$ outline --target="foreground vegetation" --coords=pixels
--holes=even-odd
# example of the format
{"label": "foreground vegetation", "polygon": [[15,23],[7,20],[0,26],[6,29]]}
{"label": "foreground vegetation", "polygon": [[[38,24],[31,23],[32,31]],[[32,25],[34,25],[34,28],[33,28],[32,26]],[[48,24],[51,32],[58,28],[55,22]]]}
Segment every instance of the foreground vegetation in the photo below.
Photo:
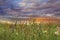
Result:
{"label": "foreground vegetation", "polygon": [[60,40],[60,30],[59,25],[55,24],[50,24],[52,23],[46,24],[42,23],[38,24],[35,23],[27,25],[28,24],[6,24],[0,23],[0,40]]}

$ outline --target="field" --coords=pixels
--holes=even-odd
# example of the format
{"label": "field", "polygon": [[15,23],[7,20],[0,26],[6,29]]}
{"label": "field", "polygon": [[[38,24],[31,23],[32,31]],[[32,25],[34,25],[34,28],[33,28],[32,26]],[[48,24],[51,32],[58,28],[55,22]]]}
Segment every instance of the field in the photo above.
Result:
{"label": "field", "polygon": [[38,24],[35,23],[27,25],[28,24],[10,24],[4,23],[0,23],[0,40],[60,40],[60,25],[51,23],[46,24],[42,23]]}

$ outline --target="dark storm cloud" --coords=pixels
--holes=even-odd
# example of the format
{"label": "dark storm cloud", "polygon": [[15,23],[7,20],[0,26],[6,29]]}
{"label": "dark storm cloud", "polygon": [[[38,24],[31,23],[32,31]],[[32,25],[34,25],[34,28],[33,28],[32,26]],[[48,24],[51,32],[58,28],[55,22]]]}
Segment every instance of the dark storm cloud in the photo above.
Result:
{"label": "dark storm cloud", "polygon": [[[39,0],[36,2],[36,0],[30,0],[33,2],[29,4],[29,3],[26,4],[25,2],[29,2],[27,1],[29,0],[25,0],[21,3],[19,3],[19,5],[14,4],[13,1],[14,0],[4,0],[6,1],[2,0],[3,1],[0,0],[0,14],[9,15],[13,15],[13,16],[17,15],[21,16],[22,15],[30,15],[31,14],[40,16],[43,15],[41,16],[46,16],[46,14],[50,14],[49,15],[52,14],[56,16],[56,15],[60,14],[60,0],[50,0],[47,2],[40,3],[38,2]],[[53,15],[51,15],[51,16],[52,16]]]}
{"label": "dark storm cloud", "polygon": [[[51,4],[51,0],[50,3],[49,3],[42,5],[40,6],[42,7],[37,7],[36,10],[43,10],[41,11],[45,14],[53,14],[55,17],[57,13],[58,16],[60,13],[60,1],[54,1],[55,2]],[[40,13],[41,13],[41,12],[40,11]],[[53,0],[52,0],[52,1],[53,1]]]}

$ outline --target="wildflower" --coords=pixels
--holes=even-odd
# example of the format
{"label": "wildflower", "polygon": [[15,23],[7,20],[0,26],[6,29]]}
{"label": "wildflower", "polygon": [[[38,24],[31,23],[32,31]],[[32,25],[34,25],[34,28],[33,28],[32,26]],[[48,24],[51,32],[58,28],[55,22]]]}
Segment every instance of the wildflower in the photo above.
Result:
{"label": "wildflower", "polygon": [[16,35],[18,35],[18,32],[16,32]]}
{"label": "wildflower", "polygon": [[47,33],[47,30],[46,30],[44,31],[43,32],[43,33]]}
{"label": "wildflower", "polygon": [[29,23],[26,24],[29,25]]}
{"label": "wildflower", "polygon": [[57,31],[54,33],[57,35],[59,35],[59,32]]}

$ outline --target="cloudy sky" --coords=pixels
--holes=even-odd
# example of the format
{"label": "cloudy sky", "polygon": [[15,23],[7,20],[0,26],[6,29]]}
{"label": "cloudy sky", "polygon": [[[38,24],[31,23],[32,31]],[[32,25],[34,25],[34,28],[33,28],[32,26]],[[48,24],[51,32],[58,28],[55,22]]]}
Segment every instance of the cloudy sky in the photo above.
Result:
{"label": "cloudy sky", "polygon": [[55,17],[60,16],[60,0],[0,0],[0,16],[27,16],[31,15],[42,16],[57,16]]}

